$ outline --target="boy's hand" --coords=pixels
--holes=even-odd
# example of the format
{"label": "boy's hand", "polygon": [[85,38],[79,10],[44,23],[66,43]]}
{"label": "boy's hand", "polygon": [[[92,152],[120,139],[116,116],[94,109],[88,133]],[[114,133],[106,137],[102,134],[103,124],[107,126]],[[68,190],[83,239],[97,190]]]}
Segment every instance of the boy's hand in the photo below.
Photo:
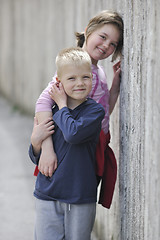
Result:
{"label": "boy's hand", "polygon": [[61,83],[61,82],[57,83],[56,83],[52,85],[52,87],[49,92],[51,98],[55,101],[59,108],[60,109],[67,106],[67,96],[65,92],[62,84]]}
{"label": "boy's hand", "polygon": [[31,137],[31,141],[34,151],[35,154],[38,154],[40,151],[42,143],[44,140],[54,133],[54,127],[52,118],[48,118],[48,119],[39,124],[38,125],[38,121],[36,117],[34,117],[34,124],[32,133]]}

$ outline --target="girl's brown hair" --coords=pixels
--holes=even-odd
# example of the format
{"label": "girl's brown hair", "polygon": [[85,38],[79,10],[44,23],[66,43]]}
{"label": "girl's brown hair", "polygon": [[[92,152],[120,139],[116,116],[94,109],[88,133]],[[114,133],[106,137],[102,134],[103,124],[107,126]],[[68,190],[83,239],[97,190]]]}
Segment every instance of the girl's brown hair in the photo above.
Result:
{"label": "girl's brown hair", "polygon": [[[114,53],[113,52],[112,61],[116,60],[117,57],[122,55],[123,41],[123,22],[122,18],[118,13],[114,11],[104,10],[90,20],[86,28],[86,31],[84,35],[84,32],[80,33],[77,32],[75,33],[77,41],[77,46],[82,48],[85,41],[85,39],[87,42],[88,37],[96,30],[101,27],[105,24],[112,24],[116,26],[119,31],[120,35],[119,43],[118,44]],[[86,36],[86,40],[85,37],[85,35]]]}

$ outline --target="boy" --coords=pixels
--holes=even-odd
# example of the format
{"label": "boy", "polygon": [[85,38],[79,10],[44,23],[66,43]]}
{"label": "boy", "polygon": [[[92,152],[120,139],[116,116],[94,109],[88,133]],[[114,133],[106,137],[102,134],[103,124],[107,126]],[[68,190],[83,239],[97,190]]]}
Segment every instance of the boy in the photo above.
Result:
{"label": "boy", "polygon": [[[103,120],[105,112],[101,104],[96,103],[94,100],[87,97],[92,87],[92,83],[91,60],[87,52],[80,48],[70,48],[62,50],[56,58],[57,76],[57,83],[54,84],[50,92],[51,97],[55,102],[53,109],[53,116],[54,126],[53,143],[55,152],[57,156],[58,165],[52,177],[47,177],[39,172],[36,183],[34,194],[36,198],[36,215],[35,240],[83,240],[89,240],[95,219],[97,190],[97,181],[95,169],[95,155],[96,147],[101,129],[101,121]],[[39,125],[35,122],[31,139],[32,144],[29,150],[29,154],[33,162],[38,165],[41,149],[41,142],[49,135],[53,133],[52,122],[49,120]],[[40,131],[45,129],[44,136]]]}

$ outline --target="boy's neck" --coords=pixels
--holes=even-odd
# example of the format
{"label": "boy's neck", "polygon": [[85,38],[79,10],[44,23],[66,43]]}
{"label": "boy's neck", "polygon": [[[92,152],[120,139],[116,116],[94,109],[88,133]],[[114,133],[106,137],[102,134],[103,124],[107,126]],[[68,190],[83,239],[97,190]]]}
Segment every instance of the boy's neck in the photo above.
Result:
{"label": "boy's neck", "polygon": [[85,99],[77,100],[73,99],[68,97],[67,102],[67,107],[71,109],[74,109],[81,104],[86,101],[86,97]]}

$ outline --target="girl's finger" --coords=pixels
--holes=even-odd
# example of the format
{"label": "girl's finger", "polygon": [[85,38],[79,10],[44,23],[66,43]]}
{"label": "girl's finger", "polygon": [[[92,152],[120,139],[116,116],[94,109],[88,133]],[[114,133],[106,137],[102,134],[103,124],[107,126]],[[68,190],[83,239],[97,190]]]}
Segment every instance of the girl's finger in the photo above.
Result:
{"label": "girl's finger", "polygon": [[53,122],[50,122],[46,124],[46,127],[49,128],[54,128],[54,126]]}
{"label": "girl's finger", "polygon": [[38,124],[38,120],[35,116],[34,118],[34,126],[37,126]]}
{"label": "girl's finger", "polygon": [[120,71],[121,71],[120,65],[116,65],[118,66],[113,66],[114,73],[116,73]]}
{"label": "girl's finger", "polygon": [[62,90],[63,90],[63,86],[61,82],[59,82],[59,89]]}
{"label": "girl's finger", "polygon": [[113,68],[117,69],[120,68],[121,62],[120,61],[118,62],[114,65],[113,64]]}

